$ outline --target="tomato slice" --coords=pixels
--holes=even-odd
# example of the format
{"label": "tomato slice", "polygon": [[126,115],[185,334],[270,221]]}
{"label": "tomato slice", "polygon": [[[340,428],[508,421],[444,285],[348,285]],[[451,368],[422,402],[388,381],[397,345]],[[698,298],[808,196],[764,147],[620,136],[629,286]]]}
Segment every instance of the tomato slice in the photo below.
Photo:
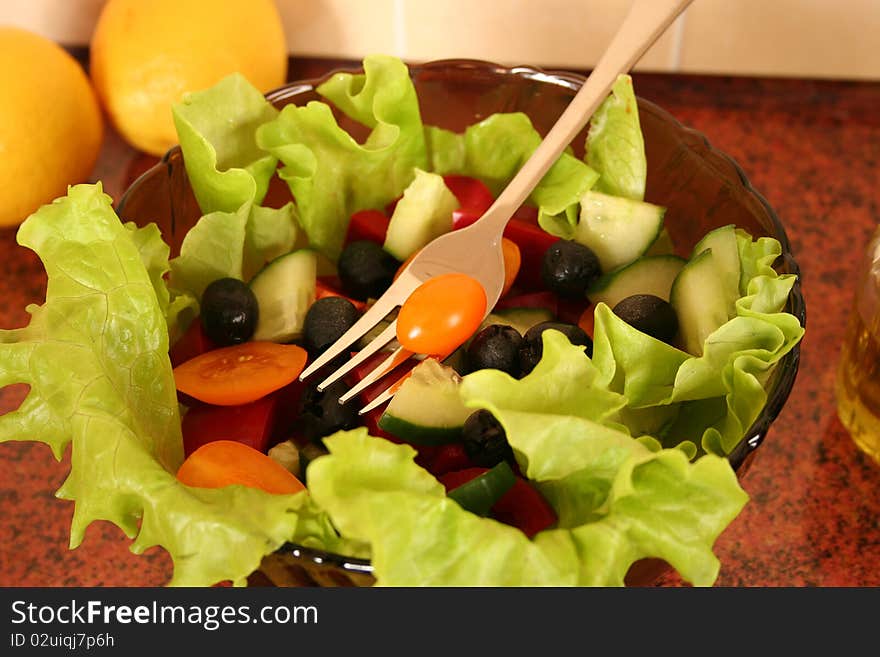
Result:
{"label": "tomato slice", "polygon": [[226,406],[243,404],[254,401],[293,382],[304,368],[307,358],[306,350],[298,346],[259,341],[252,341],[206,352],[174,368],[174,377],[178,391],[206,403]]}
{"label": "tomato slice", "polygon": [[305,487],[295,476],[274,460],[261,452],[240,442],[224,440],[219,440],[205,444],[190,455],[178,469],[177,477],[180,482],[188,486],[203,488],[219,488],[236,484],[257,488],[273,494],[291,494],[301,492]]}

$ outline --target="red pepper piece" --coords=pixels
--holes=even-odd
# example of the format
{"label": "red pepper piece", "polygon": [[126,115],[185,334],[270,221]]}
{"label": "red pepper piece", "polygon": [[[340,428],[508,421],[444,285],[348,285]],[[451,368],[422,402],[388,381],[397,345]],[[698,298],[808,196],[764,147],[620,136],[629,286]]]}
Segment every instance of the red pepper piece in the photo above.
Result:
{"label": "red pepper piece", "polygon": [[382,211],[369,209],[356,212],[351,216],[346,237],[346,243],[363,240],[374,242],[380,245],[384,244],[389,222],[389,218]]}
{"label": "red pepper piece", "polygon": [[481,181],[473,177],[458,175],[448,175],[443,177],[446,185],[459,201],[460,207],[453,212],[453,229],[463,228],[473,223],[485,213],[495,200],[488,187]]}
{"label": "red pepper piece", "polygon": [[218,406],[206,404],[195,405],[186,412],[182,420],[182,429],[184,444],[184,452],[187,457],[201,446],[216,440],[231,440],[245,444],[262,452],[267,451],[275,426],[275,416],[277,397],[274,393],[256,401],[236,406]]}
{"label": "red pepper piece", "polygon": [[172,366],[174,367],[193,358],[218,347],[207,336],[204,331],[200,319],[196,318],[190,324],[187,330],[172,347],[169,354]]}
{"label": "red pepper piece", "polygon": [[521,259],[521,264],[519,273],[516,279],[516,285],[523,290],[536,290],[543,289],[544,285],[541,276],[541,268],[544,254],[551,245],[560,239],[548,233],[536,225],[512,218],[505,227],[504,236],[516,243],[520,247]]}
{"label": "red pepper piece", "polygon": [[[515,483],[492,507],[491,516],[501,522],[518,528],[530,538],[539,532],[556,524],[557,518],[552,508],[534,487],[526,480],[517,476]],[[448,472],[439,477],[447,492],[486,472],[488,468],[478,467],[471,467],[461,470]]]}
{"label": "red pepper piece", "polygon": [[496,309],[528,308],[545,309],[552,313],[555,318],[558,313],[559,300],[554,293],[547,291],[539,291],[509,296],[499,300],[496,305]]}
{"label": "red pepper piece", "polygon": [[449,443],[444,445],[438,446],[430,461],[425,466],[427,470],[437,477],[441,476],[453,471],[474,467],[474,463],[466,453],[462,444],[458,443]]}

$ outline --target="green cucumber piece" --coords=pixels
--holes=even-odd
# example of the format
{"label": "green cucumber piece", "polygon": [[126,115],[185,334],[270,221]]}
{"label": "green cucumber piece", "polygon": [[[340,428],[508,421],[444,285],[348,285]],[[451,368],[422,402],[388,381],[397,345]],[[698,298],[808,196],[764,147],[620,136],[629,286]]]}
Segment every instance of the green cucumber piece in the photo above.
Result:
{"label": "green cucumber piece", "polygon": [[464,423],[473,410],[464,406],[459,393],[461,378],[456,371],[432,358],[427,358],[416,366],[392,398],[378,423],[379,427],[404,441],[421,445],[439,445],[459,440]]}
{"label": "green cucumber piece", "polygon": [[736,315],[736,302],[740,295],[740,285],[741,263],[735,230],[735,226],[731,224],[710,231],[695,245],[692,258],[711,248],[713,256],[724,291],[725,298],[727,302],[727,313],[728,319]]}
{"label": "green cucumber piece", "polygon": [[702,356],[705,339],[728,320],[727,303],[723,281],[712,250],[707,249],[688,262],[681,270],[673,283],[670,295],[670,302],[677,314],[679,325],[679,340],[681,348],[693,355]]}
{"label": "green cucumber piece", "polygon": [[598,258],[603,272],[609,272],[626,265],[643,255],[658,237],[663,226],[665,208],[649,203],[589,191],[581,199],[580,219],[574,231],[573,239],[591,249]]}
{"label": "green cucumber piece", "polygon": [[487,516],[493,505],[515,484],[516,477],[509,465],[505,460],[492,468],[448,492],[448,497],[454,500],[464,509],[480,516]]}
{"label": "green cucumber piece", "polygon": [[637,294],[650,294],[669,301],[671,289],[674,281],[686,263],[685,259],[672,255],[660,255],[656,256],[643,256],[627,266],[603,276],[592,286],[587,295],[593,304],[605,303],[612,309],[624,298]]}
{"label": "green cucumber piece", "polygon": [[300,249],[279,257],[267,264],[250,282],[250,287],[257,299],[259,308],[259,316],[253,339],[277,342],[288,342],[301,336],[306,313],[316,297],[317,254],[309,249]]}
{"label": "green cucumber piece", "polygon": [[457,198],[446,186],[441,175],[416,169],[414,179],[404,191],[402,198],[398,201],[389,223],[383,248],[397,259],[403,261],[435,238],[452,230],[452,214],[460,206]]}

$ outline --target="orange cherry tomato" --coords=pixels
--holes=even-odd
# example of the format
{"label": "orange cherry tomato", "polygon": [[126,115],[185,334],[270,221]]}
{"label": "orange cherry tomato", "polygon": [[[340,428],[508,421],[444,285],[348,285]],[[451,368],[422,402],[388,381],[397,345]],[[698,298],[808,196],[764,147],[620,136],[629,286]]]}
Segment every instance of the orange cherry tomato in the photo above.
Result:
{"label": "orange cherry tomato", "polygon": [[307,359],[307,352],[299,346],[259,341],[252,341],[206,352],[179,365],[173,370],[176,386],[179,391],[206,403],[220,405],[238,405],[254,401],[294,381],[303,369]]}
{"label": "orange cherry tomato", "polygon": [[515,242],[507,238],[503,238],[501,243],[504,261],[505,277],[504,284],[500,296],[502,297],[506,295],[511,288],[519,272],[521,264],[521,255],[519,247]]}
{"label": "orange cherry tomato", "polygon": [[416,289],[402,305],[397,318],[397,338],[401,345],[409,351],[430,355],[448,354],[464,342],[479,326],[485,315],[487,303],[485,292],[479,282],[466,274],[452,273],[431,278]]}
{"label": "orange cherry tomato", "polygon": [[227,440],[218,440],[207,443],[192,453],[183,463],[178,470],[177,477],[180,482],[188,486],[203,488],[219,488],[236,484],[257,488],[273,494],[292,494],[304,490],[305,486],[291,473],[273,459],[259,451],[240,442]]}

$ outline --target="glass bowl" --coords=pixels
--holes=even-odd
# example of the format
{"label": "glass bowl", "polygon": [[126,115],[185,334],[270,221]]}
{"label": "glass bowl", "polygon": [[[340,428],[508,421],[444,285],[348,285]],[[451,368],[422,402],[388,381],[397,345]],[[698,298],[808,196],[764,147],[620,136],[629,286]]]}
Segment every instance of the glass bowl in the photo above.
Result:
{"label": "glass bowl", "polygon": [[[637,99],[648,161],[646,200],[666,207],[665,223],[680,255],[687,256],[701,236],[711,229],[732,223],[757,235],[776,237],[782,245],[782,255],[776,265],[780,273],[799,274],[784,227],[772,208],[750,184],[742,169],[728,156],[714,148],[703,135],[680,124],[674,117],[648,100]],[[458,131],[497,112],[525,112],[542,135],[547,132],[581,86],[585,78],[572,73],[547,71],[523,66],[510,68],[487,62],[470,60],[445,60],[410,66],[424,123]],[[176,255],[183,237],[202,214],[190,189],[180,147],[174,147],[160,161],[134,181],[119,201],[117,212],[123,220],[143,225],[155,221]],[[288,543],[267,558],[249,580],[252,585],[363,586],[373,583],[369,561],[349,558]],[[768,383],[768,400],[764,409],[729,458],[739,477],[743,475],[789,396],[797,374],[800,350],[797,346],[780,361]],[[277,108],[321,99],[314,89],[336,71],[321,78],[294,82],[266,95]],[[649,585],[669,569],[665,562],[649,559],[634,564],[625,581],[632,585]],[[279,207],[291,198],[286,185],[275,175],[264,204]],[[791,291],[786,310],[805,322],[805,306],[799,281]],[[337,119],[358,141],[365,136],[365,128],[337,112]],[[572,144],[575,154],[582,157],[585,131]]]}

